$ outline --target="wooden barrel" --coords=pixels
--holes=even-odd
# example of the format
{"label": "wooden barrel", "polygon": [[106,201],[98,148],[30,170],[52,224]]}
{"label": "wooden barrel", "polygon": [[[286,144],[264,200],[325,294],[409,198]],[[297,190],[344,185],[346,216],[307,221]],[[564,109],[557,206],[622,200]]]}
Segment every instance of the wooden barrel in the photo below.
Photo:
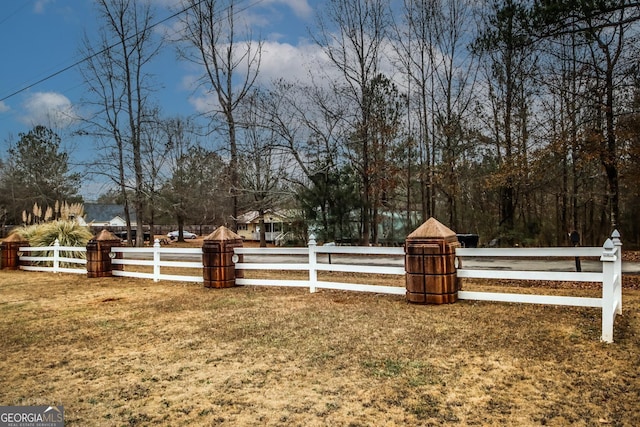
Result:
{"label": "wooden barrel", "polygon": [[456,273],[455,262],[455,249],[460,246],[455,233],[431,217],[428,221],[407,237],[405,244],[406,297],[409,302],[421,304],[438,304],[453,303],[457,301],[459,286]]}
{"label": "wooden barrel", "polygon": [[[226,288],[236,286],[236,277],[242,277],[242,271],[235,271],[234,252],[234,248],[243,247],[243,242],[241,237],[225,227],[220,227],[208,236],[204,238],[202,250],[203,254],[203,272],[204,286],[212,288]],[[242,256],[238,256],[238,262],[242,262]]]}
{"label": "wooden barrel", "polygon": [[[121,246],[121,241],[114,234],[106,230],[102,230],[96,237],[88,242],[86,247],[87,273],[87,278],[112,277],[112,270],[118,270],[122,269],[122,265],[112,265],[112,259],[111,248]],[[121,258],[122,254],[118,252],[116,258]]]}
{"label": "wooden barrel", "polygon": [[19,248],[22,247],[29,246],[29,243],[17,233],[13,233],[5,239],[0,245],[0,265],[2,269],[17,270],[20,264],[19,255]]}

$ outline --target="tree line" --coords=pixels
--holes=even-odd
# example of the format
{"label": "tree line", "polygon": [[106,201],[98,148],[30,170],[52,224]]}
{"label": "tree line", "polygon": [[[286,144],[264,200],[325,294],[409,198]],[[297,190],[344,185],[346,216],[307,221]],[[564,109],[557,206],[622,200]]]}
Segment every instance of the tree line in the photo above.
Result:
{"label": "tree line", "polygon": [[[401,240],[431,215],[458,232],[478,233],[485,243],[491,240],[505,244],[569,245],[568,234],[574,230],[582,234],[582,244],[599,244],[617,227],[629,243],[640,245],[640,165],[640,85],[638,36],[640,4],[627,0],[593,0],[545,1],[494,0],[489,2],[428,0],[327,0],[321,3],[310,36],[322,52],[321,66],[309,63],[309,79],[280,78],[268,83],[259,80],[264,43],[243,26],[236,0],[185,0],[181,6],[179,30],[164,39],[153,31],[154,9],[149,2],[99,0],[101,44],[86,40],[82,44],[89,60],[81,68],[93,117],[86,117],[82,130],[94,138],[98,155],[90,168],[113,182],[111,195],[146,224],[170,215],[177,222],[237,226],[238,215],[247,210],[290,209],[302,234],[310,228],[323,240],[351,239],[367,245]],[[161,49],[175,49],[179,59],[195,65],[201,72],[197,88],[212,99],[206,128],[198,125],[195,117],[164,117],[154,98],[158,86],[148,68]]]}

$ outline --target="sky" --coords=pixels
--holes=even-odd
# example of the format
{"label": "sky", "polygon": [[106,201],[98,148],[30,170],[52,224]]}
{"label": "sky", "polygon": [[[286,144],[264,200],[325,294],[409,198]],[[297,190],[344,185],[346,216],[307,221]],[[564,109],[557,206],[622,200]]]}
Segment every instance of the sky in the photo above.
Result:
{"label": "sky", "polygon": [[[3,158],[10,143],[18,141],[20,133],[26,133],[39,123],[57,130],[63,141],[63,148],[70,153],[72,165],[79,169],[81,163],[95,154],[91,141],[73,135],[71,130],[83,114],[81,101],[86,91],[77,67],[70,67],[82,58],[80,51],[81,41],[85,34],[92,39],[99,24],[94,2],[90,0],[0,0],[0,7],[0,125],[0,140]],[[322,57],[321,50],[310,40],[309,31],[315,24],[317,8],[320,0],[238,0],[236,4],[246,6],[243,19],[264,42],[259,81],[264,83],[279,77],[305,79],[310,61]],[[200,75],[194,66],[177,60],[175,49],[168,45],[154,61],[150,69],[160,86],[154,96],[164,115],[184,117],[203,112],[207,107],[207,99],[202,93],[194,92],[193,82]],[[151,0],[157,8],[157,21],[169,16],[176,10],[179,0]],[[100,189],[87,183],[81,192],[86,199],[95,199]],[[177,24],[177,18],[158,27],[159,32],[169,29]]]}

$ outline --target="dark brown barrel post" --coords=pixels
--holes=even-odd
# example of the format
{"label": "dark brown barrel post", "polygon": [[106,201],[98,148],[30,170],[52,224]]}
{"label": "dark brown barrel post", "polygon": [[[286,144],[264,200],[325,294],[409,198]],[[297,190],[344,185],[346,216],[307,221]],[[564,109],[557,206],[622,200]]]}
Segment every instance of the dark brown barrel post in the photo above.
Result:
{"label": "dark brown barrel post", "polygon": [[[87,278],[107,277],[111,277],[113,270],[123,269],[121,265],[113,265],[111,255],[111,247],[117,247],[121,245],[121,240],[111,232],[103,229],[99,234],[88,242],[86,247],[87,273]],[[121,258],[121,254],[116,254],[116,258]]]}
{"label": "dark brown barrel post", "polygon": [[19,248],[22,247],[29,246],[28,240],[26,240],[17,233],[11,233],[0,245],[1,256],[0,263],[2,269],[17,270],[20,264],[19,256]]}
{"label": "dark brown barrel post", "polygon": [[[235,271],[234,252],[234,248],[243,247],[243,240],[240,236],[227,228],[223,226],[217,229],[203,240],[203,270],[204,286],[211,288],[226,288],[236,286],[236,277],[243,277],[241,270]],[[242,262],[242,255],[239,255],[238,262]]]}
{"label": "dark brown barrel post", "polygon": [[456,302],[459,288],[457,280],[455,264],[455,249],[460,246],[455,233],[432,217],[407,237],[405,244],[406,297],[409,302],[423,304],[440,304]]}

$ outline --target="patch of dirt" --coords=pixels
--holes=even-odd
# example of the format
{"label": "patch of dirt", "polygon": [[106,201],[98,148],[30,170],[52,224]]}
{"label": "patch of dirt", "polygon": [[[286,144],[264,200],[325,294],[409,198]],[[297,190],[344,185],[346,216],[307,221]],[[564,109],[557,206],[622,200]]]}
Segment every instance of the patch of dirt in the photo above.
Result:
{"label": "patch of dirt", "polygon": [[123,298],[119,298],[109,297],[111,298],[106,298],[101,300],[100,302],[103,303],[105,303],[119,301],[123,300]]}

